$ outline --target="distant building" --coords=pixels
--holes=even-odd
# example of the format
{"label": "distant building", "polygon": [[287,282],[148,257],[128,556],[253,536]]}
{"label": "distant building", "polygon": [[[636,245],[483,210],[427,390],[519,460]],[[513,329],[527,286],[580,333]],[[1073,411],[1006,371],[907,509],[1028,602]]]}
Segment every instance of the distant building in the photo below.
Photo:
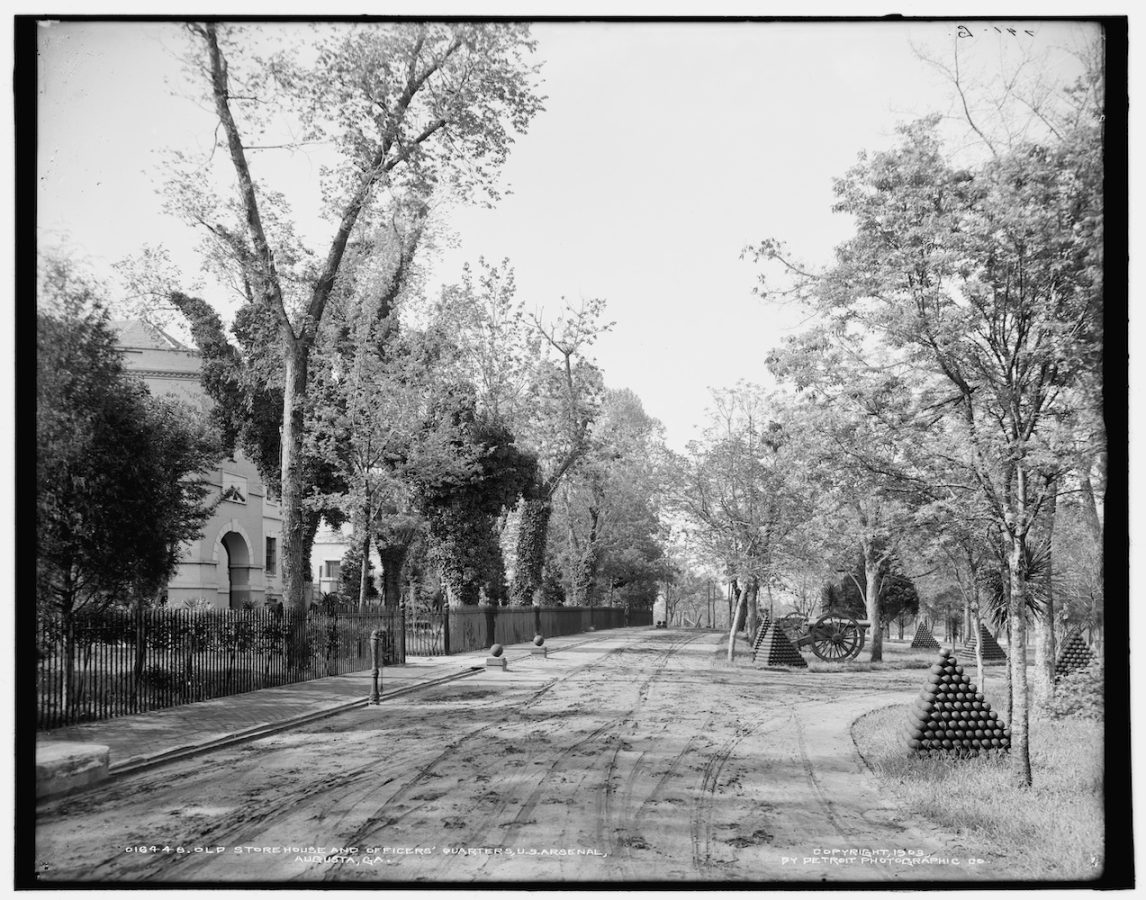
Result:
{"label": "distant building", "polygon": [[[350,545],[349,525],[336,530],[323,524],[317,531],[312,547],[311,562],[313,585],[315,592],[320,595],[324,593],[343,593],[341,582],[341,562]],[[370,552],[370,559],[374,568],[368,575],[376,589],[380,589],[380,574],[382,570],[382,564],[376,549],[372,544]],[[351,596],[344,596],[344,600],[357,601],[358,594],[356,589]]]}
{"label": "distant building", "polygon": [[[281,600],[281,515],[278,503],[269,497],[254,464],[237,451],[205,475],[214,489],[209,499],[223,498],[198,539],[183,546],[177,571],[167,587],[167,606],[176,607],[208,605],[215,608],[262,607],[270,600]],[[183,345],[159,329],[138,321],[112,321],[127,371],[143,378],[153,396],[171,395],[191,405],[209,409],[210,402],[200,384],[200,356],[194,348]]]}

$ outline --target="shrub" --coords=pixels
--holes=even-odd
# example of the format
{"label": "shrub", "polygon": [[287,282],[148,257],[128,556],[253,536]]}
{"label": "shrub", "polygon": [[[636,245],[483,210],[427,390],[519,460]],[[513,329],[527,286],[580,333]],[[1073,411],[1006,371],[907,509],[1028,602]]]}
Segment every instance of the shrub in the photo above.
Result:
{"label": "shrub", "polygon": [[140,682],[155,691],[165,693],[177,692],[181,688],[179,676],[160,665],[150,665],[141,672]]}
{"label": "shrub", "polygon": [[1054,694],[1045,705],[1043,711],[1052,718],[1061,718],[1072,716],[1101,720],[1104,713],[1104,676],[1102,664],[1096,660],[1086,667],[1069,673],[1057,679]]}

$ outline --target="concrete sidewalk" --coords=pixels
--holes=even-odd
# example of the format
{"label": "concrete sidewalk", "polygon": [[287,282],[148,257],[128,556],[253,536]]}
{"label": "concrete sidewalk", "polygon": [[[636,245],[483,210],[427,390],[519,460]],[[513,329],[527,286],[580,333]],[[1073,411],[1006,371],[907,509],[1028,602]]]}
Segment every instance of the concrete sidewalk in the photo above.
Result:
{"label": "concrete sidewalk", "polygon": [[[88,787],[110,776],[128,773],[243,740],[249,740],[367,704],[371,689],[371,672],[365,671],[238,694],[137,715],[125,716],[42,732],[37,735],[37,797],[58,796]],[[436,682],[485,669],[486,650],[441,657],[408,657],[405,665],[384,667],[381,677],[381,702]],[[637,626],[546,639],[548,653],[560,653],[561,648],[644,632],[648,627]],[[531,643],[506,646],[504,654],[509,663],[530,657]]]}

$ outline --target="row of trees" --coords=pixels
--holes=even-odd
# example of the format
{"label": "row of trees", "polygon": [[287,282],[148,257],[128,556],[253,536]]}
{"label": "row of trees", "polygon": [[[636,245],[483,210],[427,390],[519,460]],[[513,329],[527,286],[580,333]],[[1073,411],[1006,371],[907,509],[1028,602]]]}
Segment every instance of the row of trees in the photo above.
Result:
{"label": "row of trees", "polygon": [[[202,357],[202,384],[213,402],[211,417],[222,449],[239,448],[252,460],[283,511],[282,568],[286,606],[299,610],[307,604],[310,549],[321,522],[352,529],[353,548],[347,559],[359,604],[367,599],[371,548],[383,559],[382,602],[397,605],[406,585],[435,581],[450,604],[652,602],[656,579],[667,573],[648,461],[661,433],[630,392],[609,390],[588,353],[604,329],[604,303],[593,298],[545,319],[517,299],[512,266],[482,261],[435,297],[426,290],[423,261],[435,242],[435,210],[462,202],[497,202],[498,176],[513,140],[542,108],[528,28],[512,24],[413,24],[316,26],[313,52],[278,51],[272,34],[252,25],[188,24],[188,61],[219,124],[207,160],[187,151],[175,154],[167,192],[170,209],[200,232],[203,267],[238,304],[229,327],[214,303],[180,289],[161,252],[149,247],[127,271],[143,302],[136,310],[155,322],[174,314],[187,325]],[[291,198],[274,157],[279,152],[312,153],[321,174]],[[311,250],[295,207],[316,199],[331,230],[323,250]]]}
{"label": "row of trees", "polygon": [[[713,427],[681,460],[679,505],[743,589],[751,628],[757,590],[797,582],[810,565],[828,583],[845,571],[864,599],[868,620],[884,622],[895,578],[907,577],[930,588],[928,604],[937,619],[957,597],[972,629],[987,615],[1008,632],[1014,768],[1019,781],[1029,785],[1027,635],[1035,629],[1036,682],[1044,698],[1052,693],[1055,634],[1064,624],[1100,626],[1103,589],[1102,542],[1106,447],[1102,401],[1104,224],[1102,47],[1084,56],[1084,75],[1059,94],[1028,103],[1041,129],[993,133],[964,102],[965,124],[981,141],[982,152],[969,159],[946,150],[939,116],[903,126],[894,148],[866,155],[836,183],[836,210],[849,216],[855,229],[825,268],[793,260],[781,242],[767,239],[746,251],[763,269],[761,293],[800,302],[816,324],[770,354],[768,364],[783,388],[771,398],[746,385],[717,397]],[[870,659],[881,660],[881,628],[871,629]],[[967,99],[953,67],[953,86]]]}

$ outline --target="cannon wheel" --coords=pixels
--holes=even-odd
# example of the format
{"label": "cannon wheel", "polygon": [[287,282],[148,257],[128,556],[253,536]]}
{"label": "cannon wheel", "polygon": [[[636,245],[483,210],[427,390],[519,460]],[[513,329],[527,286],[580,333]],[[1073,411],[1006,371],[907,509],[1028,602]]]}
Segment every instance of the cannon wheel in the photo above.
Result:
{"label": "cannon wheel", "polygon": [[855,620],[847,616],[836,614],[823,615],[810,629],[811,647],[814,654],[821,659],[831,662],[854,658],[858,655],[864,644],[864,634]]}
{"label": "cannon wheel", "polygon": [[776,620],[776,624],[779,629],[784,632],[794,646],[798,647],[801,639],[805,637],[806,619],[804,616],[798,613],[791,613]]}

